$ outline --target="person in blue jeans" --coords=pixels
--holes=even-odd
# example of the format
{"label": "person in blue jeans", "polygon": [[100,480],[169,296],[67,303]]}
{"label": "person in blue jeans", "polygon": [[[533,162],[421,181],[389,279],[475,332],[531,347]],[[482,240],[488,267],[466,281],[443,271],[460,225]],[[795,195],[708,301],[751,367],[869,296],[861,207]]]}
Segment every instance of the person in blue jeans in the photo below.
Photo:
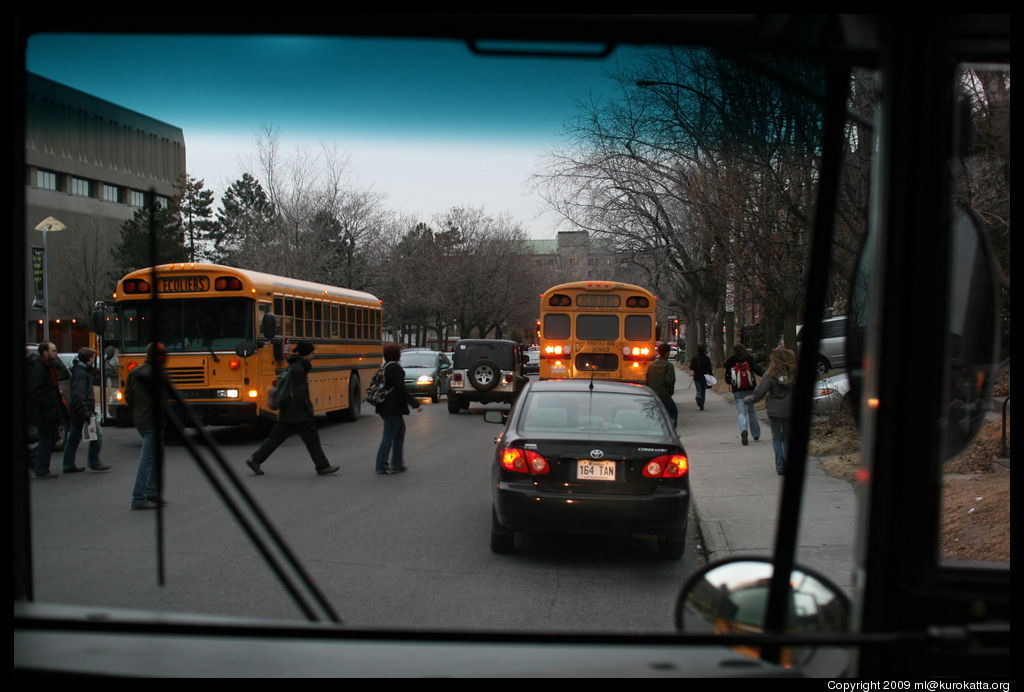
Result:
{"label": "person in blue jeans", "polygon": [[752,394],[746,397],[747,404],[752,405],[767,396],[767,412],[772,432],[776,471],[780,475],[784,475],[788,450],[788,438],[790,430],[790,415],[793,389],[796,379],[796,353],[780,345],[770,353],[770,363],[767,372]]}
{"label": "person in blue jeans", "polygon": [[[92,420],[95,413],[95,401],[93,385],[94,378],[98,377],[98,371],[93,365],[96,352],[86,347],[81,349],[71,370],[70,390],[69,423],[68,434],[63,457],[63,473],[71,473],[84,471],[84,467],[78,467],[75,461],[77,450],[83,436],[83,429]],[[95,471],[107,471],[111,468],[100,461],[102,445],[99,425],[95,425],[96,438],[90,440],[88,448],[88,467]]]}
{"label": "person in blue jeans", "polygon": [[167,358],[165,347],[160,343],[154,343],[147,346],[147,357],[145,363],[131,371],[128,376],[125,389],[126,402],[131,409],[134,424],[142,440],[142,445],[131,500],[131,509],[136,510],[156,509],[164,504],[159,492],[157,458],[162,440],[162,432],[157,411],[158,401],[155,395],[155,365],[163,365]]}
{"label": "person in blue jeans", "polygon": [[376,459],[375,470],[378,475],[388,475],[406,471],[404,459],[404,443],[406,427],[404,417],[410,413],[410,405],[413,409],[420,410],[420,404],[407,390],[404,383],[405,373],[399,362],[402,348],[397,344],[388,344],[383,347],[384,362],[383,367],[385,385],[389,390],[383,402],[375,408],[383,423],[383,433]]}
{"label": "person in blue jeans", "polygon": [[697,348],[698,352],[691,361],[690,366],[696,391],[696,402],[700,410],[704,410],[706,395],[707,384],[705,376],[713,373],[712,363],[706,353],[706,349],[705,345],[701,344]]}
{"label": "person in blue jeans", "polygon": [[740,343],[736,343],[733,348],[733,355],[724,363],[726,382],[731,385],[735,404],[737,408],[739,428],[742,444],[748,445],[748,429],[754,440],[758,440],[760,436],[760,427],[753,404],[749,404],[745,401],[746,397],[751,395],[756,387],[756,376],[764,376],[764,370],[758,365],[744,345]]}

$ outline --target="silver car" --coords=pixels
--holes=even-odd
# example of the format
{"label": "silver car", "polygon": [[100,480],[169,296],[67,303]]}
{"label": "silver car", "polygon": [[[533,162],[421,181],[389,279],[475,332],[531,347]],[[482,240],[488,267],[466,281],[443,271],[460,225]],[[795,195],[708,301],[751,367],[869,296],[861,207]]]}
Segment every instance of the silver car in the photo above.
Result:
{"label": "silver car", "polygon": [[[817,370],[819,374],[824,374],[831,370],[846,367],[846,338],[848,319],[845,315],[823,320],[821,340],[819,344],[819,357],[817,363]],[[797,325],[796,334],[797,343],[799,349],[803,324]]]}

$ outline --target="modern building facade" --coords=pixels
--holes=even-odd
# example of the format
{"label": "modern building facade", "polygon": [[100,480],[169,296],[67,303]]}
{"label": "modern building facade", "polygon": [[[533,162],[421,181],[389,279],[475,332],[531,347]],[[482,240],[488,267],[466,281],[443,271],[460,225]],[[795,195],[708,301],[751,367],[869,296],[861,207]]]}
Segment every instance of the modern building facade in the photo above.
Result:
{"label": "modern building facade", "polygon": [[[109,299],[112,291],[110,250],[119,241],[121,225],[147,204],[152,194],[157,205],[167,204],[177,193],[176,185],[185,177],[186,155],[184,137],[181,129],[34,74],[26,73],[25,184],[26,266],[30,267],[26,280],[28,339],[43,339],[44,301],[48,304],[50,340],[62,351],[71,351],[84,343],[85,328],[79,324],[89,316],[94,301]],[[46,219],[56,219],[65,230],[45,234],[35,228]],[[43,296],[43,265],[39,260],[40,250],[46,247],[45,269],[50,296]]]}

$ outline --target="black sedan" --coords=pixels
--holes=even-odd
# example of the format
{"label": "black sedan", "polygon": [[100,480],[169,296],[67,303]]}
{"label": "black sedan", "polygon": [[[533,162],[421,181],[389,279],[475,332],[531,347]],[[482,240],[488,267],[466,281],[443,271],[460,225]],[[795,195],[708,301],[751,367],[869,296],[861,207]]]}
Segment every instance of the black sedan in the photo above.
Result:
{"label": "black sedan", "polygon": [[[528,384],[507,419],[505,429],[496,440],[497,447],[492,467],[493,502],[491,548],[496,553],[513,552],[516,531],[547,531],[609,535],[618,534],[657,537],[659,555],[672,559],[683,556],[690,494],[688,458],[664,408],[653,392],[644,386],[619,382],[575,380],[548,380]],[[484,418],[490,422],[503,422],[501,411],[488,411]]]}

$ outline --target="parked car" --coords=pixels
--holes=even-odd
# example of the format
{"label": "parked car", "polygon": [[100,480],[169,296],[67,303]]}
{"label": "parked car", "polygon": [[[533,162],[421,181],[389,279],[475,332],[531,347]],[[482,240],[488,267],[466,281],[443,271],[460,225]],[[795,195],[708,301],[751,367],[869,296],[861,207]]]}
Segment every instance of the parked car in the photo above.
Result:
{"label": "parked car", "polygon": [[[817,364],[818,374],[824,374],[832,369],[846,367],[846,339],[848,319],[845,315],[822,320],[822,333],[819,345],[819,356]],[[802,324],[798,324],[796,328],[796,335],[798,350],[801,343]]]}
{"label": "parked car", "polygon": [[527,361],[524,366],[523,371],[528,374],[535,374],[539,373],[540,365],[540,351],[539,347],[531,347],[526,351]]}
{"label": "parked car", "polygon": [[827,414],[840,410],[846,401],[850,388],[848,375],[844,372],[815,382],[813,402],[813,411],[818,414]]}
{"label": "parked car", "polygon": [[506,340],[482,339],[462,339],[455,346],[452,376],[449,384],[448,401],[448,411],[454,414],[469,407],[469,403],[475,401],[485,403],[496,402],[513,403],[530,380],[522,373],[527,358],[518,342]]}
{"label": "parked car", "polygon": [[443,353],[431,350],[410,349],[402,352],[400,360],[401,365],[405,372],[405,387],[414,396],[429,396],[433,402],[437,402],[442,394],[448,394],[448,385],[452,370],[450,361]]}
{"label": "parked car", "polygon": [[649,388],[628,383],[599,380],[548,380],[530,383],[507,418],[501,411],[487,411],[485,420],[507,424],[497,439],[492,468],[492,512],[491,549],[498,553],[514,552],[516,531],[543,531],[610,535],[615,534],[656,536],[659,555],[675,559],[683,556],[690,494],[687,454],[660,401]]}

